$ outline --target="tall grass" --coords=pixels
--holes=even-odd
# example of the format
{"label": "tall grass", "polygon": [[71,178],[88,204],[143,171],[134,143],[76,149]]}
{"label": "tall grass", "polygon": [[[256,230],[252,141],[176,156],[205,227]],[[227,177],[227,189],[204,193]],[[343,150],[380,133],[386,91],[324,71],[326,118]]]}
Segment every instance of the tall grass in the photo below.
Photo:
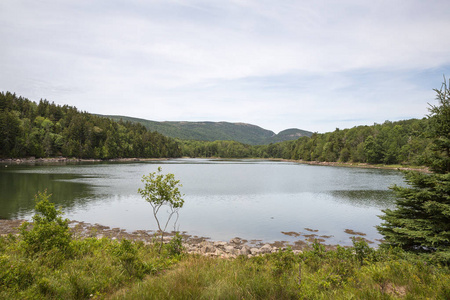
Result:
{"label": "tall grass", "polygon": [[440,265],[442,257],[420,256],[397,249],[372,249],[363,241],[354,240],[354,247],[325,251],[325,246],[313,242],[311,249],[298,255],[289,249],[258,257],[241,256],[235,259],[224,259],[182,254],[181,236],[177,235],[159,251],[159,246],[155,244],[146,245],[141,242],[122,241],[92,238],[74,239],[68,230],[67,222],[58,217],[58,212],[48,200],[46,193],[38,195],[37,201],[40,212],[31,228],[25,223],[19,236],[0,237],[0,299],[216,299],[450,299],[450,273],[448,265]]}
{"label": "tall grass", "polygon": [[148,275],[154,275],[179,260],[175,257],[170,257],[166,255],[159,255],[153,245],[145,245],[141,243],[132,243],[126,240],[121,242],[104,239],[99,240],[92,238],[72,241],[72,245],[75,250],[73,257],[61,260],[57,252],[43,255],[27,256],[21,248],[19,239],[15,237],[1,237],[0,242],[0,299],[38,299],[47,298],[70,299],[84,299],[96,296],[103,296],[121,287],[141,280]]}
{"label": "tall grass", "polygon": [[233,260],[220,259],[201,256],[188,256],[174,268],[157,276],[149,277],[143,282],[119,291],[113,295],[111,299],[450,299],[450,274],[448,268],[428,264],[414,256],[410,256],[399,250],[375,250],[365,253],[364,257],[358,257],[355,248],[344,248],[340,247],[336,250],[326,252],[317,243],[312,250],[296,256],[290,250],[259,257],[249,258],[243,257]]}
{"label": "tall grass", "polygon": [[132,242],[90,238],[71,241],[74,251],[71,257],[61,260],[57,252],[30,256],[22,249],[20,237],[0,237],[0,299],[138,299],[450,299],[450,273],[448,267],[433,264],[420,257],[395,249],[368,250],[360,245],[349,248],[340,247],[332,251],[325,251],[322,245],[314,243],[312,249],[299,255],[287,250],[263,256],[250,258],[224,259],[193,255],[169,254],[167,247],[160,255],[157,247]]}
{"label": "tall grass", "polygon": [[[68,222],[60,217],[61,213],[49,200],[50,196],[43,192],[36,195],[36,214],[33,218],[33,224],[24,223],[21,227],[19,236],[0,237],[0,299],[40,299],[44,298],[69,299],[84,299],[103,296],[125,285],[132,284],[141,280],[148,275],[157,273],[178,261],[179,257],[173,246],[160,253],[155,249],[154,245],[145,245],[141,242],[133,243],[127,240],[118,241],[114,240],[89,238],[79,240],[73,238],[69,230]],[[172,242],[177,246],[177,239]]]}

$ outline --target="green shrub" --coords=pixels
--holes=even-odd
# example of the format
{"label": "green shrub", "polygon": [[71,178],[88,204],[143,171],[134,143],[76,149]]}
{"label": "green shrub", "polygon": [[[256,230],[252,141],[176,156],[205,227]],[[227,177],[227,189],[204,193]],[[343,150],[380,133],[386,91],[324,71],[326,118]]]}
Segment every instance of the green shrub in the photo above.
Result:
{"label": "green shrub", "polygon": [[354,237],[352,239],[356,258],[359,262],[362,265],[368,261],[370,261],[370,262],[375,260],[376,251],[368,245],[368,243],[362,239],[358,239]]}
{"label": "green shrub", "polygon": [[279,278],[283,275],[285,276],[292,275],[293,269],[298,260],[294,254],[291,248],[289,247],[288,249],[284,251],[280,249],[278,252],[272,254],[271,257],[271,261],[273,262],[272,273],[274,276]]}
{"label": "green shrub", "polygon": [[178,233],[180,232],[176,232],[176,234],[174,235],[169,243],[165,245],[166,248],[169,256],[174,257],[172,256],[177,256],[181,255],[184,250],[184,248],[182,244],[182,236]]}
{"label": "green shrub", "polygon": [[138,245],[124,238],[119,244],[114,246],[112,253],[117,259],[125,272],[131,277],[135,277],[141,279],[147,274],[156,273],[157,269],[152,263],[143,262],[138,252]]}
{"label": "green shrub", "polygon": [[20,234],[22,238],[22,244],[23,248],[27,254],[32,256],[38,254],[47,255],[50,251],[56,255],[58,254],[64,258],[69,257],[73,254],[73,250],[71,246],[72,236],[69,230],[68,219],[61,219],[62,212],[60,209],[56,209],[54,204],[49,199],[51,195],[47,195],[46,191],[42,193],[39,192],[35,197],[36,204],[35,209],[36,213],[33,217],[33,225],[29,230],[30,223],[24,222],[20,228]]}
{"label": "green shrub", "polygon": [[16,259],[7,255],[2,255],[0,258],[0,286],[16,290],[25,289],[33,284],[35,275],[33,271],[32,267],[26,260],[22,259]]}

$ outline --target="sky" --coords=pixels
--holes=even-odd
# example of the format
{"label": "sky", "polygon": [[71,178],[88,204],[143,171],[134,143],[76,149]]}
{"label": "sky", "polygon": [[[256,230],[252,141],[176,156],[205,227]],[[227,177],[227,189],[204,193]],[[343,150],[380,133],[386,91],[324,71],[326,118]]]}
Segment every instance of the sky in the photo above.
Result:
{"label": "sky", "polygon": [[277,132],[291,127],[322,133],[362,125],[426,117],[429,104],[436,104],[434,89],[440,88],[445,76],[450,77],[450,1],[446,0],[319,1],[235,0],[224,1],[204,0],[130,0],[126,1],[106,0],[0,0],[0,92],[8,91],[35,101],[43,99],[62,105],[66,104],[91,113],[128,116],[158,121],[220,121],[249,123]]}

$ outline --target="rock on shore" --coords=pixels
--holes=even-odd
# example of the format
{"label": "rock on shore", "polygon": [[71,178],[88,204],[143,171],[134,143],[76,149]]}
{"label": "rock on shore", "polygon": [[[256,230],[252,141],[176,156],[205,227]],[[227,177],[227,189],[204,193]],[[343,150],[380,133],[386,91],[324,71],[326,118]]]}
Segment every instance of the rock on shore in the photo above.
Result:
{"label": "rock on shore", "polygon": [[[186,253],[204,255],[213,257],[232,258],[242,255],[250,257],[272,253],[276,252],[280,249],[287,249],[285,242],[276,242],[271,244],[258,241],[251,241],[250,243],[246,240],[236,237],[227,242],[223,241],[209,241],[209,239],[204,237],[191,236],[182,231],[183,243]],[[89,237],[102,238],[109,238],[115,240],[126,239],[136,241],[141,241],[147,244],[154,243],[156,232],[149,230],[138,230],[130,233],[123,229],[117,228],[112,228],[98,224],[92,224],[76,221],[70,221],[70,227],[76,238],[85,238]],[[17,234],[18,228],[25,220],[0,220],[0,235]],[[301,253],[306,244],[299,243],[295,243],[292,247],[294,253]],[[167,243],[172,239],[174,233],[167,233],[164,237],[164,242]]]}

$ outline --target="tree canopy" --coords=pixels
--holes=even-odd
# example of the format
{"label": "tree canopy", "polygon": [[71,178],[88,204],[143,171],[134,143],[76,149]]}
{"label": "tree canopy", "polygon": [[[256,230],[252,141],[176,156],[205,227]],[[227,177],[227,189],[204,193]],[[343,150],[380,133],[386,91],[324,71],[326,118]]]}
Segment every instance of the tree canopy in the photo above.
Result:
{"label": "tree canopy", "polygon": [[164,136],[157,132],[151,132],[139,123],[120,120],[116,121],[106,118],[79,111],[74,107],[56,105],[45,100],[36,103],[10,93],[0,93],[0,158],[8,158],[34,156],[39,157],[54,157],[58,156],[102,159],[135,157],[148,158],[185,156],[190,157],[253,158],[278,158],[309,161],[371,163],[372,164],[399,164],[422,165],[436,153],[431,149],[450,143],[441,138],[440,145],[431,145],[431,139],[427,134],[432,126],[439,130],[444,130],[448,121],[437,121],[433,118],[414,119],[394,122],[386,121],[382,124],[366,125],[319,134],[315,133],[310,137],[301,137],[296,140],[255,146],[229,140],[204,141],[194,140],[176,140]]}
{"label": "tree canopy", "polygon": [[156,132],[150,132],[141,124],[120,121],[116,122],[109,119],[78,111],[76,107],[58,105],[42,99],[37,103],[8,92],[0,94],[0,158],[9,158],[33,156],[38,158],[59,156],[83,158],[97,158],[102,159],[136,157],[144,158],[179,157],[181,153],[177,142]]}
{"label": "tree canopy", "polygon": [[310,137],[301,137],[297,140],[254,146],[244,144],[234,141],[216,141],[212,142],[200,141],[180,141],[182,156],[195,157],[247,158],[253,157],[262,158],[278,158],[309,161],[344,162],[349,162],[379,164],[398,164],[403,163],[417,165],[424,165],[424,159],[430,154],[430,140],[426,135],[430,121],[425,119],[415,119],[393,122],[387,121],[382,124],[375,124],[371,126],[360,126],[321,134],[315,133]]}
{"label": "tree canopy", "polygon": [[377,228],[385,237],[387,244],[397,246],[410,250],[428,250],[444,253],[447,263],[450,262],[450,144],[450,93],[449,86],[444,82],[440,90],[435,90],[437,94],[438,105],[430,105],[430,124],[427,134],[432,140],[431,151],[425,162],[434,173],[426,174],[414,172],[406,172],[405,176],[409,187],[394,186],[393,189],[397,195],[396,206],[394,210],[386,209],[381,217],[384,222]]}

